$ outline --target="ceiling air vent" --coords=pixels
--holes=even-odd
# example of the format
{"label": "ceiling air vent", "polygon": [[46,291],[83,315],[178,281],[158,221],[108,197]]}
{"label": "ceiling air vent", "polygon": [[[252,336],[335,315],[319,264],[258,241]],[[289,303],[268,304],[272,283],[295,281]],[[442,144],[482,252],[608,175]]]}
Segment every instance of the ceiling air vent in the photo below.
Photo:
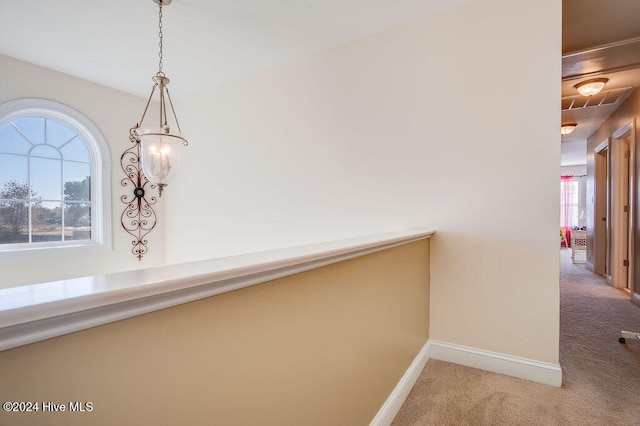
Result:
{"label": "ceiling air vent", "polygon": [[580,95],[568,96],[562,98],[562,111],[575,110],[594,107],[617,104],[623,101],[630,93],[633,88],[631,87],[624,87],[626,88],[615,89],[604,91],[589,97],[585,97]]}

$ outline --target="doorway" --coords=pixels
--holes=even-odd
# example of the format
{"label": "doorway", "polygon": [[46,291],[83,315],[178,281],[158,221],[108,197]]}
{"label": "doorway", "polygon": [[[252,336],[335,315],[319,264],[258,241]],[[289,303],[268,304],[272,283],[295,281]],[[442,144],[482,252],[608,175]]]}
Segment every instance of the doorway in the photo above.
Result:
{"label": "doorway", "polygon": [[609,234],[611,238],[610,251],[612,281],[613,287],[626,289],[630,288],[630,276],[629,272],[631,248],[630,244],[632,239],[630,233],[631,228],[630,217],[631,210],[630,195],[630,183],[631,131],[625,127],[614,133],[612,137],[613,152],[610,161],[610,169],[611,189],[610,206],[611,224]]}
{"label": "doorway", "polygon": [[635,284],[639,280],[636,276],[640,269],[635,266],[639,265],[640,259],[636,258],[636,254],[640,255],[640,251],[635,248],[636,241],[640,242],[640,238],[635,238],[638,209],[637,208],[637,200],[635,185],[638,171],[635,166],[636,162],[636,149],[635,130],[634,119],[613,133],[612,138],[614,142],[625,154],[620,163],[621,168],[621,172],[619,177],[621,190],[626,190],[623,195],[627,200],[620,200],[620,204],[624,201],[623,207],[625,215],[619,218],[622,229],[620,230],[625,234],[620,236],[620,240],[618,246],[618,250],[625,254],[628,266],[626,280],[622,277],[621,281],[614,286],[630,291],[632,297],[639,289]]}
{"label": "doorway", "polygon": [[590,269],[594,272],[605,276],[610,284],[616,288],[633,289],[633,278],[632,263],[634,249],[632,234],[634,226],[632,222],[633,214],[633,205],[631,196],[633,184],[632,172],[634,144],[632,140],[632,123],[621,128],[594,149],[594,228],[592,252]]}

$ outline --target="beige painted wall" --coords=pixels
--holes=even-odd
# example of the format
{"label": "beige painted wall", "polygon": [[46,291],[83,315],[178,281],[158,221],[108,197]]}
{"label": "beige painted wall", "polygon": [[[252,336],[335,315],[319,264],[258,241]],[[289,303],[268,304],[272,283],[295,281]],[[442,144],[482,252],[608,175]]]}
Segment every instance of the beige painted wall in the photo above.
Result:
{"label": "beige painted wall", "polygon": [[94,409],[89,413],[0,413],[0,424],[23,425],[66,425],[83,424],[128,425],[362,425],[370,422],[427,340],[429,323],[429,240],[422,240],[373,254],[213,297],[22,347],[0,353],[0,401],[92,401]]}
{"label": "beige painted wall", "polygon": [[[53,256],[22,259],[0,257],[0,269],[2,273],[0,288],[81,276],[94,275],[160,265],[164,260],[164,232],[161,223],[149,236],[149,252],[141,263],[131,253],[131,238],[121,229],[120,218],[124,206],[119,199],[124,192],[120,183],[124,175],[120,165],[120,155],[132,145],[128,138],[130,128],[140,119],[146,100],[134,96],[4,56],[0,55],[0,103],[10,100],[31,97],[52,100],[66,105],[85,115],[102,133],[109,147],[111,156],[111,185],[112,231],[113,251],[82,255]],[[156,206],[160,221],[164,220],[162,199]]]}
{"label": "beige painted wall", "polygon": [[432,264],[431,338],[552,363],[558,363],[559,313],[558,257],[560,138],[558,130],[560,125],[561,1],[477,0],[467,5],[218,87],[181,101],[181,122],[191,141],[185,153],[184,172],[174,184],[167,207],[167,260],[177,262],[418,226],[435,229]]}
{"label": "beige painted wall", "polygon": [[[614,132],[623,127],[631,121],[640,119],[640,91],[636,90],[625,101],[588,139],[587,153],[588,155],[588,166],[593,167],[593,152],[594,148],[607,138],[612,136]],[[591,169],[588,169],[588,172],[592,173]]]}

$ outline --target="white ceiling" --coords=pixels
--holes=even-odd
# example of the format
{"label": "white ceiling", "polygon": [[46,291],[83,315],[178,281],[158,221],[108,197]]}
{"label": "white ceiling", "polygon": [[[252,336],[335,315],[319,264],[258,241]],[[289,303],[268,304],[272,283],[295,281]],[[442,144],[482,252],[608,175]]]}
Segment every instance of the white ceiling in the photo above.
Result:
{"label": "white ceiling", "polygon": [[[173,81],[169,88],[174,98],[194,93],[204,87],[211,87],[223,81],[259,72],[289,61],[467,3],[473,0],[175,0],[163,9],[164,55],[164,72]],[[151,77],[158,71],[158,5],[151,0],[114,0],[106,1],[84,0],[0,0],[0,53],[124,91],[146,97],[152,86]]]}

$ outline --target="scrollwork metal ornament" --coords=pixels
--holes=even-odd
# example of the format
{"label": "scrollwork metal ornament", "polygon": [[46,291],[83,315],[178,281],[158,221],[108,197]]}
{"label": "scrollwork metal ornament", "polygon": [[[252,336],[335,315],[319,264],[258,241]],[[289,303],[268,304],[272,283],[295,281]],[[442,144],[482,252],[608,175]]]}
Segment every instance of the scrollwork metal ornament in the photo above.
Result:
{"label": "scrollwork metal ornament", "polygon": [[151,195],[151,191],[157,188],[143,175],[140,157],[140,141],[136,132],[137,126],[130,129],[129,139],[134,145],[122,154],[120,163],[126,177],[121,180],[121,185],[131,191],[121,196],[121,200],[126,206],[121,216],[121,224],[125,231],[134,237],[132,244],[132,252],[140,261],[148,250],[148,245],[147,235],[155,228],[157,221],[156,213],[153,207],[158,201],[157,195]]}

